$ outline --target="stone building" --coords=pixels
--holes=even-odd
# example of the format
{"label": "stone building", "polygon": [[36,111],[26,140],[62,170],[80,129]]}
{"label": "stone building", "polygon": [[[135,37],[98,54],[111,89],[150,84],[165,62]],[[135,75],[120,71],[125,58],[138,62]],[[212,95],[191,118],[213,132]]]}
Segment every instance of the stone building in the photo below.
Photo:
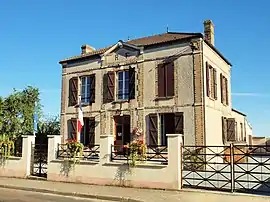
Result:
{"label": "stone building", "polygon": [[61,132],[63,143],[67,138],[76,137],[76,120],[78,113],[78,105],[79,96],[81,97],[84,120],[84,127],[79,140],[85,144],[99,144],[101,136],[113,135],[117,145],[122,145],[130,142],[132,129],[138,126],[144,130],[145,140],[149,145],[167,145],[166,134],[183,134],[185,145],[220,145],[230,141],[237,141],[236,124],[231,99],[231,64],[217,49],[214,44],[214,24],[208,19],[204,24],[204,34],[198,33],[187,33],[171,32],[124,41],[120,40],[114,44],[105,48],[96,49],[88,45],[82,45],[80,55],[61,60],[62,72],[61,119]]}

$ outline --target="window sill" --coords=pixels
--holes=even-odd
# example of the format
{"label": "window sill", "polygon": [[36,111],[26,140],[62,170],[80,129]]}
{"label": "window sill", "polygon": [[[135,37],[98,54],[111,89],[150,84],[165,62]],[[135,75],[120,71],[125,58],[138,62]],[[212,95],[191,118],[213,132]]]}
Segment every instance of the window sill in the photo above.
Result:
{"label": "window sill", "polygon": [[169,96],[165,97],[157,97],[154,99],[155,101],[162,100],[167,100],[172,99],[176,96]]}
{"label": "window sill", "polygon": [[116,100],[111,103],[113,104],[122,103],[126,103],[130,101],[131,100],[126,99],[124,100]]}
{"label": "window sill", "polygon": [[[94,103],[93,102],[91,103],[82,103],[81,106],[84,107],[90,106]],[[73,106],[76,108],[79,108],[79,104]]]}

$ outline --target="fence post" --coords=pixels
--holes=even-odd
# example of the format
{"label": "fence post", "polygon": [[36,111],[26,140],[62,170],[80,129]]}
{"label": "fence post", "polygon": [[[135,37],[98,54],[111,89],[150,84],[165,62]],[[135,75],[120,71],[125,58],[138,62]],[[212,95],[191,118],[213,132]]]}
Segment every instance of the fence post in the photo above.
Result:
{"label": "fence post", "polygon": [[233,148],[234,146],[232,142],[230,145],[230,162],[231,178],[231,192],[234,192],[234,184],[235,186],[234,182],[235,184],[234,180],[235,176],[234,171],[234,148]]}
{"label": "fence post", "polygon": [[111,159],[111,145],[113,145],[114,139],[115,138],[111,135],[103,135],[101,136],[100,137],[100,162],[103,163],[109,163]]}
{"label": "fence post", "polygon": [[167,134],[168,142],[168,169],[170,174],[172,178],[172,188],[175,189],[180,190],[182,187],[182,152],[181,154],[182,149],[183,135],[181,134]]}
{"label": "fence post", "polygon": [[58,146],[61,142],[61,136],[59,135],[47,135],[48,139],[48,157],[47,162],[50,163],[51,161],[56,159],[57,152],[58,150]]}
{"label": "fence post", "polygon": [[23,138],[23,142],[22,147],[23,145],[22,152],[22,157],[24,164],[25,168],[25,177],[29,176],[31,173],[31,166],[33,159],[33,147],[35,144],[35,139],[34,135],[23,135],[22,138]]}

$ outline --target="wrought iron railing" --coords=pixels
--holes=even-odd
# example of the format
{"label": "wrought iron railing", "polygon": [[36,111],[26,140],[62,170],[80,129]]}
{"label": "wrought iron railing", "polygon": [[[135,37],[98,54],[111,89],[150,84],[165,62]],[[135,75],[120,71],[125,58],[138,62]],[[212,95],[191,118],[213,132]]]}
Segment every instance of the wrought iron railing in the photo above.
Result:
{"label": "wrought iron railing", "polygon": [[[146,161],[153,162],[157,162],[163,164],[167,164],[168,162],[168,155],[167,146],[148,145],[146,151]],[[129,153],[129,149],[120,145],[111,145],[111,159],[112,161],[117,160],[123,161],[128,161]]]}
{"label": "wrought iron railing", "polygon": [[[89,146],[84,146],[84,148],[82,154],[79,158],[83,160],[99,160],[100,158],[100,145],[87,145]],[[69,149],[68,148],[66,144],[58,144],[57,157],[57,159],[73,158],[73,156]]]}
{"label": "wrought iron railing", "polygon": [[252,145],[252,148],[248,145],[237,145],[231,144],[228,146],[182,146],[182,176],[183,186],[187,187],[220,190],[228,190],[232,192],[265,193],[270,193],[270,146],[266,145]]}
{"label": "wrought iron railing", "polygon": [[241,192],[263,192],[270,193],[270,177],[269,179],[270,171],[270,145],[252,145],[252,149],[247,146],[239,145],[234,145],[233,148],[234,165],[233,168],[234,190]]}
{"label": "wrought iron railing", "polygon": [[182,178],[184,187],[201,188],[213,189],[222,190],[233,190],[232,184],[231,161],[232,154],[232,150],[230,146],[182,146],[182,167],[183,171]]}

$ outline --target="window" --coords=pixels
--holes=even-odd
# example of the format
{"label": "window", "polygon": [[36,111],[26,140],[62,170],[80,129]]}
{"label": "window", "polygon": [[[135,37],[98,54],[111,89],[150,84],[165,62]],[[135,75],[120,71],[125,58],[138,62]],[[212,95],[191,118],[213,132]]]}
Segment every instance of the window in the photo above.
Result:
{"label": "window", "polygon": [[89,76],[85,76],[81,77],[81,101],[84,105],[85,104],[93,103],[95,98],[95,75],[91,75]]}
{"label": "window", "polygon": [[206,86],[207,96],[212,98],[216,100],[217,100],[217,73],[215,68],[214,68],[206,62]]}
{"label": "window", "polygon": [[237,123],[234,118],[230,118],[222,117],[222,135],[223,143],[226,143],[228,141],[236,141],[237,139]]}
{"label": "window", "polygon": [[157,70],[158,68],[158,97],[167,97],[174,96],[174,63],[172,62],[168,63],[158,65]]}
{"label": "window", "polygon": [[[183,127],[183,122],[184,124],[183,118],[183,114],[182,112],[179,112],[175,113],[167,113],[156,115],[158,114],[149,114],[147,119],[148,123],[148,134],[147,132],[148,145],[155,146],[159,145],[166,146],[167,146],[167,134],[184,134]],[[160,127],[156,127],[158,126],[158,115],[159,117]]]}
{"label": "window", "polygon": [[81,131],[80,138],[80,142],[85,146],[90,147],[94,145],[95,143],[95,118],[89,117],[85,117],[84,120],[84,125]]}
{"label": "window", "polygon": [[174,114],[172,113],[167,113],[165,114],[160,114],[160,122],[161,126],[160,129],[160,144],[163,146],[167,146],[167,139],[166,134],[173,134],[175,133],[174,120]]}
{"label": "window", "polygon": [[243,123],[240,123],[240,130],[241,140],[244,141],[245,139],[244,138],[243,127]]}
{"label": "window", "polygon": [[118,72],[118,99],[123,100],[127,100],[129,97],[129,71],[120,71],[122,72]]}
{"label": "window", "polygon": [[[114,101],[115,99],[122,100],[126,101],[127,100],[135,99],[135,68],[131,67],[129,69],[122,71],[117,72],[111,71],[107,72],[103,77],[103,104],[108,103]],[[117,80],[117,82],[114,81]]]}
{"label": "window", "polygon": [[228,81],[226,77],[221,74],[220,75],[220,82],[221,98],[221,103],[225,105],[228,105],[229,104],[228,95]]}
{"label": "window", "polygon": [[88,77],[82,77],[81,80],[81,102],[84,103],[89,103],[90,101],[90,80],[91,80],[90,76],[86,76]]}

